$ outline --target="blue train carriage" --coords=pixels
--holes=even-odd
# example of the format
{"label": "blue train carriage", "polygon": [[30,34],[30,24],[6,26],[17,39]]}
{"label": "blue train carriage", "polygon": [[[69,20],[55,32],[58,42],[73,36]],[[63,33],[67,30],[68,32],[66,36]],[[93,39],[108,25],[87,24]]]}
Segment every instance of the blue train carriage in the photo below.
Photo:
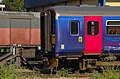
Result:
{"label": "blue train carriage", "polygon": [[[83,7],[73,6],[56,6],[58,7],[53,7],[47,10],[41,14],[41,26],[42,32],[41,30],[42,42],[42,46],[41,47],[43,52],[45,52],[49,58],[49,63],[51,67],[57,67],[59,63],[63,68],[64,64],[66,66],[80,68],[81,70],[85,70],[91,68],[96,68],[101,66],[110,65],[112,64],[106,61],[108,61],[113,60],[115,61],[111,63],[113,64],[111,65],[120,66],[119,57],[120,59],[120,38],[119,34],[120,16],[119,18],[120,14],[119,7],[98,7],[92,6],[88,7],[82,6]],[[112,34],[111,31],[111,30],[113,30]],[[106,60],[105,61],[101,61],[104,60]]]}

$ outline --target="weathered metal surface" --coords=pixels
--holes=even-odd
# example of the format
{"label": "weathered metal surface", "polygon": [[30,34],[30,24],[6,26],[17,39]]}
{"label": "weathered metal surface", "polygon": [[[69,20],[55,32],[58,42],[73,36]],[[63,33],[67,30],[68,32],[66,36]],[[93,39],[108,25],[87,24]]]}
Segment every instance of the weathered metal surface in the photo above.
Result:
{"label": "weathered metal surface", "polygon": [[36,52],[34,48],[32,49],[33,48],[29,49],[22,49],[22,56],[23,58],[30,57],[35,57],[35,52]]}
{"label": "weathered metal surface", "polygon": [[26,45],[30,44],[30,28],[11,28],[11,44],[17,44]]}
{"label": "weathered metal surface", "polygon": [[28,18],[14,18],[10,19],[10,28],[31,28],[31,20]]}
{"label": "weathered metal surface", "polygon": [[[31,29],[30,31],[30,28],[25,28],[27,29],[23,28],[11,28],[11,32],[9,28],[0,28],[0,38],[1,36],[0,41],[0,45],[4,45],[17,44],[23,44],[36,45],[40,45],[40,40],[41,42],[40,37],[40,29],[39,28]],[[10,42],[11,39],[11,44]]]}
{"label": "weathered metal surface", "polygon": [[10,45],[10,29],[8,28],[0,28],[0,45]]}
{"label": "weathered metal surface", "polygon": [[[27,46],[30,45],[28,46],[35,45],[40,45],[40,13],[38,12],[8,12],[2,11],[4,12],[0,12],[0,46],[3,46],[15,44],[20,44],[25,46],[26,44]],[[35,30],[30,30],[33,28]]]}
{"label": "weathered metal surface", "polygon": [[40,29],[38,28],[32,28],[31,31],[31,44],[34,45],[40,45],[41,40],[40,39],[41,35],[40,37]]}
{"label": "weathered metal surface", "polygon": [[[37,18],[40,18],[40,12],[19,12],[5,11],[0,11],[0,17],[4,18],[33,18],[31,19],[35,18],[33,19]],[[0,19],[1,19],[2,18],[0,18]]]}

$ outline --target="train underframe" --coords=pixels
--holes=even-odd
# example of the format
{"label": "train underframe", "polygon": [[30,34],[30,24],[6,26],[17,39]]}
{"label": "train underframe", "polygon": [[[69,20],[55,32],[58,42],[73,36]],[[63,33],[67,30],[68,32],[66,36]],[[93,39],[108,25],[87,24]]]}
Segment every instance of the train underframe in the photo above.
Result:
{"label": "train underframe", "polygon": [[70,57],[56,58],[52,57],[54,58],[50,58],[50,60],[49,64],[51,68],[54,67],[52,68],[57,67],[59,69],[64,68],[76,70],[80,70],[84,71],[94,69],[101,69],[105,67],[112,67],[110,66],[117,68],[119,68],[120,66],[120,55],[114,55],[110,54],[112,55],[100,55],[102,56],[96,55],[83,55],[80,57]]}
{"label": "train underframe", "polygon": [[[42,64],[43,67],[39,67],[41,68],[58,69],[65,68],[75,70],[83,70],[83,71],[91,69],[96,69],[103,68],[107,66],[112,66],[118,68],[120,67],[120,55],[118,54],[111,54],[95,55],[81,55],[78,57],[70,56],[72,57],[59,57],[55,56],[55,54],[53,52],[45,53],[40,52],[39,46],[0,46],[0,56],[1,54],[0,59],[1,63],[8,63],[8,62],[16,64],[17,67],[25,66],[26,65],[30,65],[30,62],[26,60],[30,58],[31,58],[33,62],[33,57],[34,58],[38,58],[40,59],[38,65],[41,65]],[[38,61],[38,60],[35,59],[35,61]],[[37,62],[34,62],[34,64],[35,63]],[[40,62],[41,60],[41,63]]]}
{"label": "train underframe", "polygon": [[28,61],[25,59],[30,58],[36,58],[39,54],[40,48],[41,47],[37,45],[33,46],[30,46],[26,45],[28,46],[14,45],[10,45],[6,46],[0,46],[0,62],[4,64],[14,64],[18,67],[20,67],[24,65],[28,65]]}

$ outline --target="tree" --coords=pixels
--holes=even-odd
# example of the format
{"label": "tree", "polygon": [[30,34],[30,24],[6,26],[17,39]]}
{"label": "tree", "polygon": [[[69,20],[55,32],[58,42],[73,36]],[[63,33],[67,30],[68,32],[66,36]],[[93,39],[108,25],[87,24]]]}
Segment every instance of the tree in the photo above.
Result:
{"label": "tree", "polygon": [[3,0],[3,4],[4,4],[8,7],[6,8],[10,7],[9,8],[8,10],[15,11],[26,11],[26,9],[24,7],[24,0]]}

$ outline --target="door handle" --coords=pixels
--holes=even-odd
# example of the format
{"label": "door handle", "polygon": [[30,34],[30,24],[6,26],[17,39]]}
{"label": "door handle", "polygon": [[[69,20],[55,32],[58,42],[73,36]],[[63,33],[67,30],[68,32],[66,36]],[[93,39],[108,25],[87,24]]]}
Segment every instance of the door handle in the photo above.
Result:
{"label": "door handle", "polygon": [[78,41],[78,42],[82,42],[82,36],[79,36]]}

